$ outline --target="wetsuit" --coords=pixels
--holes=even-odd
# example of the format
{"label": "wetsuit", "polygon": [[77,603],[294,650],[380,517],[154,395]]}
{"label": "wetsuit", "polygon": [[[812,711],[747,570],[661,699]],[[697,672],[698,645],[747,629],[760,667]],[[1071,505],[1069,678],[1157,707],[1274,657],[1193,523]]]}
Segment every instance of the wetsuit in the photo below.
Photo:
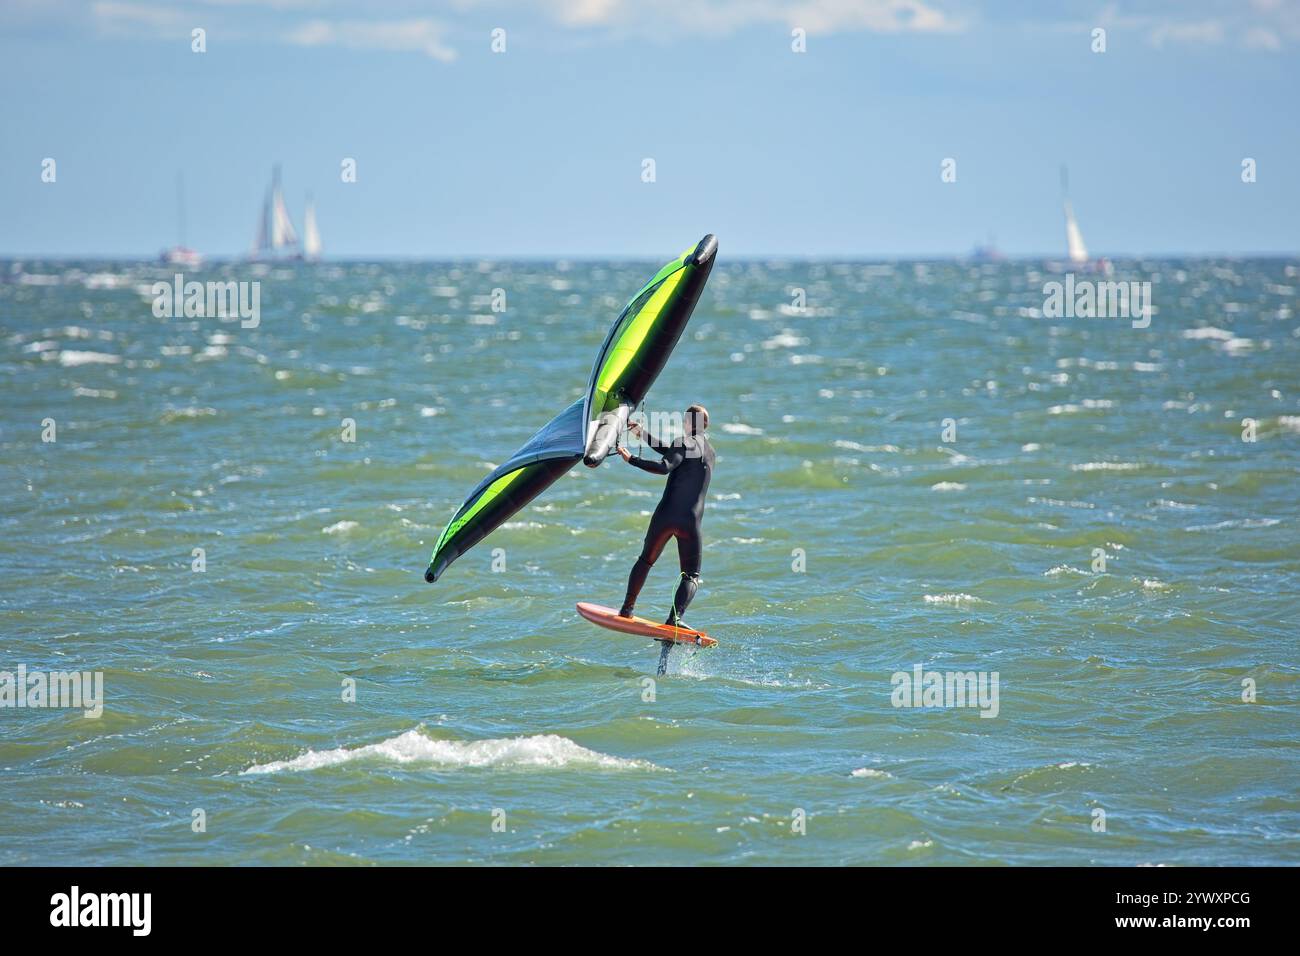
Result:
{"label": "wetsuit", "polygon": [[681,575],[675,596],[673,610],[666,623],[678,622],[694,596],[700,580],[702,549],[701,525],[708,487],[715,460],[714,451],[705,435],[691,435],[664,446],[648,435],[648,445],[663,458],[658,461],[632,457],[629,463],[649,472],[668,476],[663,496],[651,519],[641,554],[631,571],[621,614],[629,615],[652,567],[669,539],[676,537]]}

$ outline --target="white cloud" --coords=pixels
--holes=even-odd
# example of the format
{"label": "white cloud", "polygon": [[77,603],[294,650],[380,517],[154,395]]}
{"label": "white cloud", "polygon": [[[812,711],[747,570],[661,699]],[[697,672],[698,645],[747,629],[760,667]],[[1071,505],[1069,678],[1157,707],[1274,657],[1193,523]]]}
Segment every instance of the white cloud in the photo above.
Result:
{"label": "white cloud", "polygon": [[768,24],[805,28],[811,34],[823,35],[845,31],[867,31],[884,33],[957,31],[964,26],[925,0],[746,0],[541,0],[547,15],[562,25],[579,28],[605,28],[643,33],[684,32],[727,33],[750,26]]}
{"label": "white cloud", "polygon": [[883,33],[904,32],[947,32],[961,29],[961,24],[941,11],[919,0],[882,0],[875,2],[860,0],[807,0],[807,2],[793,4],[785,18],[791,26],[803,26],[813,32],[833,32],[843,29],[860,29]]}
{"label": "white cloud", "polygon": [[125,34],[154,36],[164,34],[172,34],[182,29],[187,35],[193,18],[187,16],[180,10],[154,5],[105,0],[92,4],[92,14],[99,27],[108,32]]}
{"label": "white cloud", "polygon": [[457,52],[444,42],[445,28],[435,20],[425,18],[399,21],[338,21],[314,20],[306,22],[289,32],[285,38],[292,44],[309,47],[336,46],[361,50],[384,50],[398,52],[417,52],[443,62],[456,60]]}
{"label": "white cloud", "polygon": [[1187,22],[1164,22],[1157,25],[1150,33],[1148,38],[1155,47],[1163,47],[1166,43],[1201,44],[1207,45],[1221,43],[1226,35],[1223,24],[1216,20],[1204,20]]}
{"label": "white cloud", "polygon": [[1272,51],[1280,51],[1283,43],[1277,33],[1272,30],[1261,27],[1256,27],[1248,30],[1243,37],[1243,42],[1246,47],[1253,49],[1260,49]]}
{"label": "white cloud", "polygon": [[621,5],[620,0],[572,0],[572,2],[558,4],[553,7],[553,12],[560,22],[573,26],[586,26],[609,25],[620,10]]}
{"label": "white cloud", "polygon": [[[1155,48],[1234,46],[1277,53],[1300,43],[1300,0],[1205,0],[1144,10],[1141,5],[1110,3],[1082,20],[1083,3],[1071,14],[1030,5],[1010,15],[994,0],[445,0],[439,21],[421,15],[420,0],[183,0],[175,5],[156,0],[79,0],[23,0],[0,0],[0,19],[34,20],[41,14],[69,20],[68,10],[91,8],[93,23],[105,34],[170,38],[197,25],[221,29],[225,38],[269,38],[301,46],[418,53],[446,63],[458,57],[448,38],[480,34],[487,23],[578,35],[585,45],[623,37],[660,38],[688,35],[727,36],[743,30],[786,31],[799,26],[813,36],[868,32],[881,34],[960,33],[981,22],[993,25],[1016,23],[1037,30],[1080,30],[1099,25],[1135,33]],[[350,8],[365,13],[343,13]]]}

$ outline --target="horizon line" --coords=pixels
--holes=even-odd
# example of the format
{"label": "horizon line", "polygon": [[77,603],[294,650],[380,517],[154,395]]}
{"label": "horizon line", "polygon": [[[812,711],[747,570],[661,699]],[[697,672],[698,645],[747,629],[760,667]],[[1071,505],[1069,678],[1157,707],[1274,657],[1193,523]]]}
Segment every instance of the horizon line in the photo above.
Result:
{"label": "horizon line", "polygon": [[[735,262],[782,261],[865,263],[898,262],[966,262],[980,265],[1021,262],[1057,263],[1087,268],[1102,260],[1114,262],[1148,259],[1300,259],[1300,250],[1276,251],[1258,250],[1245,252],[1121,252],[1090,257],[1086,263],[1071,264],[1059,253],[1002,253],[996,258],[977,258],[976,253],[807,253],[773,252],[744,253],[724,257]],[[386,253],[369,256],[322,257],[309,262],[302,259],[255,259],[235,254],[200,254],[204,264],[321,265],[371,264],[381,262],[428,263],[498,262],[631,262],[640,263],[658,261],[662,256],[651,254],[598,254],[557,252],[508,254],[463,253],[455,255]],[[158,255],[83,253],[16,253],[0,251],[0,262],[48,261],[57,263],[92,262],[169,265],[158,260]]]}

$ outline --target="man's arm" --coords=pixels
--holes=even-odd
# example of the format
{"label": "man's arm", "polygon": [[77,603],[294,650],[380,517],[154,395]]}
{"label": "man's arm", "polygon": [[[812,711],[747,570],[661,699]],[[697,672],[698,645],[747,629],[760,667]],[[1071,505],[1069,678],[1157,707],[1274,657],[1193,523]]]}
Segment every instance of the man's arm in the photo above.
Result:
{"label": "man's arm", "polygon": [[647,430],[644,434],[647,445],[657,453],[663,456],[668,456],[671,452],[672,446],[664,446],[650,433]]}
{"label": "man's arm", "polygon": [[627,428],[632,433],[641,437],[651,449],[660,455],[666,457],[670,456],[673,452],[674,445],[664,445],[657,439],[643,426],[636,422],[628,422]]}
{"label": "man's arm", "polygon": [[685,449],[680,443],[664,448],[654,448],[663,456],[661,461],[653,461],[634,456],[628,458],[629,463],[648,472],[664,475],[668,474],[680,464],[685,459]]}
{"label": "man's arm", "polygon": [[685,447],[681,441],[669,446],[659,445],[653,438],[647,434],[647,444],[663,457],[661,461],[653,461],[631,455],[620,447],[620,452],[630,464],[651,473],[663,475],[668,474],[674,469],[685,459]]}
{"label": "man's arm", "polygon": [[635,456],[629,456],[626,460],[632,465],[645,471],[656,474],[665,475],[669,473],[670,469],[666,460],[654,461]]}

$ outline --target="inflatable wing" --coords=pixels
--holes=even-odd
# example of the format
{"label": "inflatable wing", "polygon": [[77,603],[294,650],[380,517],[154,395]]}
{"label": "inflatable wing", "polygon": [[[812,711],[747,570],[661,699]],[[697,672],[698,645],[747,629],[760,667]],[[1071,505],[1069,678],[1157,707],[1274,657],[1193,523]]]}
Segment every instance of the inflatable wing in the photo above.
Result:
{"label": "inflatable wing", "polygon": [[596,468],[612,450],[631,410],[641,402],[667,361],[699,299],[712,268],[717,247],[716,237],[709,235],[664,267],[634,296],[611,327],[593,365],[586,394],[554,418],[513,455],[482,480],[461,505],[436,542],[424,579],[435,582],[451,563],[492,532],[581,460]]}

